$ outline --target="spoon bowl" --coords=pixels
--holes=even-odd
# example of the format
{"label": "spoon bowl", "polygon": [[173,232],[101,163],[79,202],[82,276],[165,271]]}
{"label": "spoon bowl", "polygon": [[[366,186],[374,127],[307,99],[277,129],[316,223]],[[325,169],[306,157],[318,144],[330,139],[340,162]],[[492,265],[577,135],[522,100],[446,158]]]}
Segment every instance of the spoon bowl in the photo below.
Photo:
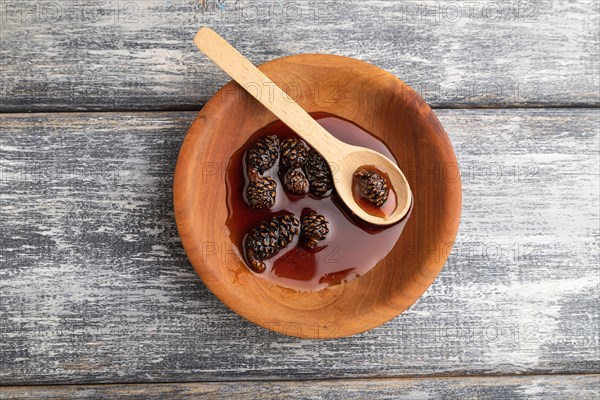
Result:
{"label": "spoon bowl", "polygon": [[411,206],[412,196],[408,182],[406,178],[396,164],[382,154],[367,148],[345,145],[348,149],[345,152],[341,153],[339,158],[332,163],[335,165],[334,185],[340,198],[353,198],[353,179],[354,173],[360,166],[375,166],[380,170],[385,173],[391,182],[393,182],[392,187],[395,194],[395,207],[391,213],[382,217],[370,214],[365,210],[355,201],[350,201],[345,203],[348,208],[357,216],[363,220],[375,225],[388,225],[400,221],[408,212]]}

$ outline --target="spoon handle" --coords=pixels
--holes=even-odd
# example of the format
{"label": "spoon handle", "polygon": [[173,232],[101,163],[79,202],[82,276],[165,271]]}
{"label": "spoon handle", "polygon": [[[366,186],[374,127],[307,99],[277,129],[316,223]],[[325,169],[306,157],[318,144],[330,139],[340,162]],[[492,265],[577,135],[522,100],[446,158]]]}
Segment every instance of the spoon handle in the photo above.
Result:
{"label": "spoon handle", "polygon": [[[194,38],[194,42],[198,48],[263,105],[320,153],[330,162],[334,161],[344,144],[332,136],[278,86],[274,83],[262,72],[218,34],[209,28],[202,27]],[[257,86],[261,89],[257,91],[247,90]]]}

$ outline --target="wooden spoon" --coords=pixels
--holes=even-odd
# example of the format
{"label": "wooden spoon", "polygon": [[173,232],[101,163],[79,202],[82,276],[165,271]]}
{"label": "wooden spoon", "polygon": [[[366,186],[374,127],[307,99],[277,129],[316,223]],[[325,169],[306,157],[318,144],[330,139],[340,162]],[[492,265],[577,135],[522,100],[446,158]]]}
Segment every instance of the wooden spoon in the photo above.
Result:
{"label": "wooden spoon", "polygon": [[[353,213],[366,222],[376,225],[388,225],[396,223],[406,215],[410,208],[412,197],[409,185],[404,175],[395,163],[381,154],[370,149],[349,145],[332,136],[303,109],[265,75],[218,34],[205,26],[199,30],[194,40],[197,47],[239,84],[244,88],[257,86],[267,89],[249,93],[323,156],[335,172],[334,184],[339,197]],[[384,217],[368,214],[355,200],[353,194],[353,174],[360,166],[374,166],[388,175],[392,187],[396,195],[396,207],[392,213]],[[269,93],[263,96],[263,92]]]}

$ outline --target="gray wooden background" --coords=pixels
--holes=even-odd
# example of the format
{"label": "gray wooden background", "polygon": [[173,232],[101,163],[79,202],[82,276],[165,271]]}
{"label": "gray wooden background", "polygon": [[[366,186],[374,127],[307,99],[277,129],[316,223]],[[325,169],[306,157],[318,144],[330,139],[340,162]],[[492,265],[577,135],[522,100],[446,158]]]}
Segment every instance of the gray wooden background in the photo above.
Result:
{"label": "gray wooden background", "polygon": [[[0,0],[0,220],[0,375],[0,398],[263,398],[286,397],[327,398],[600,398],[599,141],[600,118],[599,5],[598,0],[478,2],[350,0],[341,1],[121,0],[68,1]],[[248,323],[226,308],[207,290],[188,263],[178,238],[172,210],[172,176],[180,144],[197,111],[228,78],[196,50],[191,40],[201,24],[213,27],[256,63],[296,53],[333,53],[359,58],[390,71],[417,89],[436,110],[454,145],[461,166],[464,194],[463,216],[457,241],[445,268],[427,293],[404,314],[375,330],[349,338],[321,341],[280,336]]]}

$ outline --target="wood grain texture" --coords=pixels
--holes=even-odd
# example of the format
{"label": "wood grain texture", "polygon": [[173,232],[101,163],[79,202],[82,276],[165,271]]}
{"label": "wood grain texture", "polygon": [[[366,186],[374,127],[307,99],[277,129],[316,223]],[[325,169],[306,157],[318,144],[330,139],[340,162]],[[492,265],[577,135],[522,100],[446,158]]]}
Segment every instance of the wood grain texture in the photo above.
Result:
{"label": "wood grain texture", "polygon": [[559,109],[555,110],[439,110],[437,114],[452,140],[462,169],[464,203],[460,234],[446,267],[425,295],[402,316],[368,333],[345,339],[322,341],[285,337],[266,331],[238,317],[208,292],[187,261],[176,233],[171,201],[172,176],[180,144],[196,113],[13,114],[0,116],[1,192],[0,347],[2,384],[134,382],[345,377],[374,377],[440,374],[555,373],[597,373],[599,369],[598,175],[599,125],[600,110]]}
{"label": "wood grain texture", "polygon": [[2,0],[0,4],[0,94],[0,111],[125,109],[129,110],[198,109],[228,78],[195,50],[192,40],[199,26],[212,26],[254,63],[262,63],[281,56],[303,53],[324,53],[344,55],[370,62],[395,74],[417,90],[434,107],[553,105],[599,105],[599,2],[592,0],[565,2],[547,0],[495,2],[340,0],[321,2],[306,0],[259,2],[248,0],[98,0],[91,2],[26,0],[17,2]]}
{"label": "wood grain texture", "polygon": [[218,399],[279,399],[283,398],[306,399],[430,399],[434,398],[514,400],[527,399],[563,399],[586,400],[599,399],[600,375],[556,375],[550,376],[444,378],[344,380],[307,381],[245,382],[151,384],[125,385],[111,385],[24,387],[10,387],[0,389],[0,398],[17,400],[22,399],[149,399],[169,399],[178,400],[203,398]]}

